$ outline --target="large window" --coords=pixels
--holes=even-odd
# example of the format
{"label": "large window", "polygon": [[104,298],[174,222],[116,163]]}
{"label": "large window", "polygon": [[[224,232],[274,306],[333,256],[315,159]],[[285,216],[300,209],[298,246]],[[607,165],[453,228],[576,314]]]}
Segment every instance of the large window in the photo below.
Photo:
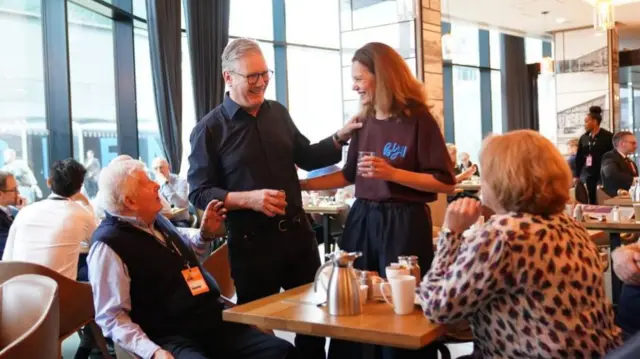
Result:
{"label": "large window", "polygon": [[37,0],[0,1],[0,154],[2,154],[2,169],[14,173],[18,182],[20,194],[30,202],[42,197],[42,192],[46,192],[45,180],[48,175],[48,134],[45,118],[44,73],[43,66],[41,1]]}
{"label": "large window", "polygon": [[[154,158],[160,156],[164,157],[162,142],[161,143],[155,100],[154,88],[151,67],[151,62],[149,44],[149,37],[147,29],[141,29],[135,28],[134,33],[135,74],[136,86],[136,100],[139,153],[140,159],[150,168]],[[183,83],[183,93],[186,93],[190,84]],[[189,106],[188,101],[183,101],[183,109]]]}
{"label": "large window", "polygon": [[113,28],[113,20],[70,2],[68,6],[69,38],[69,50],[74,158],[83,163],[93,171],[85,182],[85,190],[88,197],[92,198],[97,192],[97,175],[94,169],[108,163],[118,155],[118,141],[116,123],[116,107]]}
{"label": "large window", "polygon": [[465,152],[469,153],[473,162],[477,162],[477,156],[481,145],[482,137],[481,101],[480,88],[480,70],[476,68],[460,66],[453,66],[453,73],[454,124],[455,132],[455,142],[458,148],[458,153]]}
{"label": "large window", "polygon": [[479,66],[479,28],[465,23],[451,23],[451,35],[454,41],[454,50],[451,56],[452,63],[463,65]]}
{"label": "large window", "polygon": [[341,77],[339,70],[340,66],[340,56],[338,51],[328,50],[321,50],[289,46],[287,50],[287,54],[289,81],[288,81],[290,113],[299,130],[313,142],[321,140],[342,127],[342,112],[340,87]]}
{"label": "large window", "polygon": [[230,0],[230,10],[229,33],[233,36],[267,40],[274,40],[273,25],[273,7],[272,0]]}
{"label": "large window", "polygon": [[330,48],[339,48],[340,39],[339,26],[339,2],[336,0],[312,1],[306,0],[285,0],[286,26],[286,38],[288,43],[303,44],[313,46],[320,46]]}

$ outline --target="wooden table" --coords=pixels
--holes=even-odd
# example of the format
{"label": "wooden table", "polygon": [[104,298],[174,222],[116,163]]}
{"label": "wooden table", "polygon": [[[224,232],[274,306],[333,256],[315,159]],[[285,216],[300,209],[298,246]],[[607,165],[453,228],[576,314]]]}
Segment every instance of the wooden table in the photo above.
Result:
{"label": "wooden table", "polygon": [[332,239],[330,233],[330,217],[333,215],[337,215],[349,207],[345,204],[340,205],[332,206],[316,206],[310,205],[304,206],[304,211],[309,214],[316,214],[321,215],[322,219],[323,235],[324,251],[325,255],[332,253],[335,248],[335,244]]}
{"label": "wooden table", "polygon": [[611,206],[628,207],[632,207],[633,203],[630,197],[612,197],[614,198],[607,199],[604,201],[604,205]]}
{"label": "wooden table", "polygon": [[171,220],[175,217],[189,210],[186,208],[171,208],[171,211],[169,212],[162,212],[160,213],[168,219]]}
{"label": "wooden table", "polygon": [[[332,316],[327,313],[326,307],[321,307],[315,304],[319,295],[312,296],[312,285],[309,284],[246,304],[234,307],[223,312],[223,320],[257,326],[263,328],[287,331],[302,334],[324,337],[328,337],[364,343],[383,345],[411,349],[419,349],[429,344],[445,333],[445,327],[431,322],[425,317],[418,306],[412,314],[401,316],[395,314],[390,306],[385,303],[381,303],[369,301],[363,307],[363,314],[356,316]],[[315,302],[308,298],[316,298]]]}
{"label": "wooden table", "polygon": [[[609,246],[611,254],[616,249],[621,246],[621,233],[640,233],[640,223],[632,222],[628,221],[624,222],[609,222],[587,221],[581,223],[589,230],[598,230],[607,233],[609,237]],[[612,300],[614,304],[617,304],[622,286],[622,283],[613,270],[611,270],[612,288]],[[610,268],[613,268],[613,256],[610,256]]]}
{"label": "wooden table", "polygon": [[464,182],[456,185],[456,189],[460,189],[464,191],[471,191],[475,192],[480,191],[481,187],[481,185],[480,184],[464,183]]}

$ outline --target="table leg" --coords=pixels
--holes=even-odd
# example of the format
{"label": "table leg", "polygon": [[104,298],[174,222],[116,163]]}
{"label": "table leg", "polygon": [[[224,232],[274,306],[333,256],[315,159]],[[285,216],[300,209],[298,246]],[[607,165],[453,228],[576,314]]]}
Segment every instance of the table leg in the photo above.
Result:
{"label": "table leg", "polygon": [[617,305],[621,291],[622,286],[622,282],[615,273],[613,269],[613,254],[614,250],[621,246],[621,233],[609,233],[610,245],[610,266],[612,289],[612,300],[614,305]]}
{"label": "table leg", "polygon": [[329,222],[330,216],[326,214],[322,214],[322,219],[323,235],[324,249],[325,255],[329,254],[333,252],[333,247],[332,240],[330,234],[330,226]]}

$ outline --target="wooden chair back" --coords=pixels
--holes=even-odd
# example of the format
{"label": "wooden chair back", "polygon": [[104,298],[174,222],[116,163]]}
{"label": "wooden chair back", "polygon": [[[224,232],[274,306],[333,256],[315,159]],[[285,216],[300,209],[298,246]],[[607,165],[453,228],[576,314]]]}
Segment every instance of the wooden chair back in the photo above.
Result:
{"label": "wooden chair back", "polygon": [[228,243],[224,243],[211,254],[209,258],[203,263],[203,267],[214,277],[219,286],[223,296],[230,299],[235,295],[236,291],[234,282],[231,275],[231,269],[229,259]]}
{"label": "wooden chair back", "polygon": [[38,274],[51,278],[57,282],[59,287],[60,315],[60,340],[64,340],[84,326],[90,323],[94,319],[95,315],[92,290],[89,283],[78,282],[70,279],[46,267],[34,263],[22,262],[10,262],[0,262],[0,283],[4,282],[16,276],[24,274]]}
{"label": "wooden chair back", "polygon": [[59,326],[59,308],[58,285],[55,280],[39,275],[30,274],[17,276],[10,280],[0,284],[0,359],[24,358],[52,359],[60,357]]}

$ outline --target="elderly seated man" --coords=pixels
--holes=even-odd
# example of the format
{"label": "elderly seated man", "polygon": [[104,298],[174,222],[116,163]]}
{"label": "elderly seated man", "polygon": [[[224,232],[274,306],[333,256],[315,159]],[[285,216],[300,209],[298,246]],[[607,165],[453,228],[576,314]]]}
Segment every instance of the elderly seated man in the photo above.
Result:
{"label": "elderly seated man", "polygon": [[212,201],[205,210],[200,231],[189,237],[183,235],[165,218],[159,214],[162,207],[158,193],[159,185],[148,177],[142,162],[135,160],[125,160],[112,163],[101,171],[99,186],[107,215],[95,232],[89,258],[89,278],[93,288],[97,322],[105,334],[124,348],[144,358],[163,359],[247,358],[264,359],[294,358],[294,348],[290,343],[247,326],[223,322],[221,313],[224,307],[217,284],[211,275],[202,268],[199,261],[207,252],[203,249],[223,220],[225,211],[221,202]]}

